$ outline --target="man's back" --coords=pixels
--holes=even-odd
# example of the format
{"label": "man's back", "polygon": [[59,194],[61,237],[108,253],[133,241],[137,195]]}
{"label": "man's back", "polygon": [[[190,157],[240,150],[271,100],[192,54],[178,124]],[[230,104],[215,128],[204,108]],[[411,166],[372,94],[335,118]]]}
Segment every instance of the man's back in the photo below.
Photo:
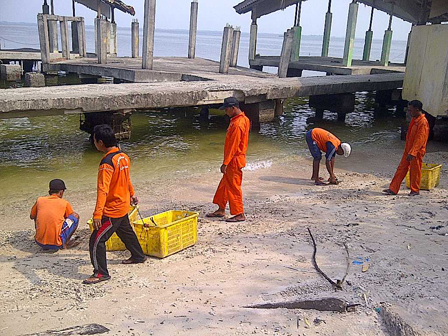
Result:
{"label": "man's back", "polygon": [[49,195],[51,196],[39,197],[31,211],[31,216],[36,219],[36,231],[35,238],[37,242],[46,245],[62,245],[62,241],[60,235],[62,226],[66,217],[67,217],[74,211],[68,201],[55,195]]}
{"label": "man's back", "polygon": [[232,159],[236,157],[238,161],[238,166],[241,168],[245,166],[246,162],[246,158],[245,158],[248,146],[249,133],[250,129],[250,120],[242,113],[232,118],[229,126],[227,131],[224,152],[224,164],[229,164]]}

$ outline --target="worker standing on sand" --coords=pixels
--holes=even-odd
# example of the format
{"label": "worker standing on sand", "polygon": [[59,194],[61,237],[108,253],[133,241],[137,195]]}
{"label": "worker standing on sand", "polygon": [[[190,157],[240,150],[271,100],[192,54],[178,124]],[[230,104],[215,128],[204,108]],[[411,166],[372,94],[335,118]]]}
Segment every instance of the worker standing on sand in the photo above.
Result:
{"label": "worker standing on sand", "polygon": [[101,160],[98,172],[97,195],[97,200],[95,210],[93,216],[93,224],[94,230],[91,235],[89,245],[90,256],[94,269],[93,275],[89,278],[83,281],[84,284],[94,284],[111,279],[107,269],[106,252],[105,242],[116,232],[118,236],[123,242],[131,254],[130,258],[121,262],[125,264],[144,263],[147,259],[142,250],[137,237],[130,224],[128,214],[130,204],[137,204],[138,200],[134,193],[130,178],[130,160],[128,156],[119,150],[114,132],[110,126],[105,124],[95,126],[93,134],[94,145],[97,149],[105,154]]}
{"label": "worker standing on sand", "polygon": [[239,222],[245,220],[241,184],[242,186],[242,169],[246,164],[246,156],[250,127],[250,121],[239,107],[239,103],[237,99],[233,97],[229,97],[224,100],[224,104],[220,109],[225,111],[227,115],[231,118],[229,126],[227,130],[224,149],[224,159],[220,169],[223,176],[214,196],[213,203],[218,205],[219,209],[206,215],[208,217],[224,217],[227,203],[229,201],[230,213],[234,216],[226,220],[228,222]]}
{"label": "worker standing on sand", "polygon": [[79,215],[73,209],[71,205],[67,200],[63,199],[63,195],[66,189],[64,181],[58,179],[50,180],[49,187],[49,196],[39,197],[31,210],[30,218],[35,221],[35,226],[36,230],[35,239],[36,243],[45,250],[54,250],[65,249],[77,246],[81,242],[78,240],[70,240],[78,226],[79,220]]}
{"label": "worker standing on sand", "polygon": [[426,152],[426,146],[429,134],[429,124],[423,112],[423,106],[421,102],[417,100],[413,100],[408,105],[408,110],[412,118],[408,128],[404,153],[389,188],[384,190],[383,192],[388,195],[396,195],[400,188],[401,183],[406,176],[408,171],[410,171],[410,181],[411,191],[408,196],[414,196],[419,195],[422,170],[422,166],[423,158]]}
{"label": "worker standing on sand", "polygon": [[351,152],[351,146],[347,143],[342,143],[338,138],[328,131],[320,128],[315,128],[308,131],[306,135],[306,140],[310,151],[313,157],[313,173],[311,179],[315,181],[315,185],[325,185],[322,178],[319,175],[319,168],[322,155],[321,151],[326,152],[326,166],[330,175],[329,182],[331,184],[339,184],[334,172],[335,154],[344,155],[344,157],[348,157]]}

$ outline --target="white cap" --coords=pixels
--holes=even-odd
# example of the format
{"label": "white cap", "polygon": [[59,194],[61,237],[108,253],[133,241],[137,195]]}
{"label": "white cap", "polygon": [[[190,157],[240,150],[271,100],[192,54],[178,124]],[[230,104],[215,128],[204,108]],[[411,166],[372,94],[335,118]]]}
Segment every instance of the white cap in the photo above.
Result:
{"label": "white cap", "polygon": [[342,148],[344,153],[344,157],[349,157],[351,153],[351,146],[347,143],[342,143],[341,145],[341,149]]}

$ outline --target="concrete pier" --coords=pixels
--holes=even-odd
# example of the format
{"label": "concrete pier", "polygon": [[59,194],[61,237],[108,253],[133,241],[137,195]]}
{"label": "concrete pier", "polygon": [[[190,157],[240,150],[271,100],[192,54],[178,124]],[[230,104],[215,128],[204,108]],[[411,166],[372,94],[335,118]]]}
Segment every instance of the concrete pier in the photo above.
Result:
{"label": "concrete pier", "polygon": [[329,48],[331,32],[332,21],[331,4],[331,0],[329,0],[328,10],[326,14],[325,21],[323,39],[322,49],[321,56],[324,57],[328,57]]}
{"label": "concrete pier", "polygon": [[198,13],[198,1],[196,0],[191,1],[190,22],[189,39],[188,58],[193,59],[195,58],[196,46],[197,27]]}
{"label": "concrete pier", "polygon": [[12,64],[1,64],[0,67],[0,76],[1,78],[11,82],[14,81],[21,81],[22,69],[20,65]]}
{"label": "concrete pier", "polygon": [[111,41],[111,22],[109,21],[105,21],[106,37],[106,44],[107,54],[110,55],[111,53],[112,42]]}
{"label": "concrete pier", "polygon": [[117,45],[118,41],[117,32],[117,24],[113,22],[110,25],[110,54],[113,56],[117,56],[117,51],[118,47]]}
{"label": "concrete pier", "polygon": [[50,53],[54,53],[59,51],[58,36],[58,22],[56,21],[48,21],[48,25],[49,43],[49,47]]}
{"label": "concrete pier", "polygon": [[353,57],[354,44],[355,40],[356,27],[359,4],[354,0],[349,6],[349,11],[348,15],[346,33],[344,50],[343,61],[343,66],[351,66]]}
{"label": "concrete pier", "polygon": [[391,13],[390,16],[388,29],[385,32],[383,42],[381,58],[380,63],[385,66],[388,66],[389,62],[391,47],[392,41],[392,37],[393,33],[391,28],[392,28],[393,13]]}
{"label": "concrete pier", "polygon": [[221,50],[220,63],[219,72],[223,74],[227,74],[229,71],[231,53],[233,36],[234,28],[228,25],[224,27],[223,34]]}
{"label": "concrete pier", "polygon": [[139,56],[139,24],[138,20],[136,20],[131,23],[131,52],[132,58],[138,58]]}
{"label": "concrete pier", "polygon": [[28,87],[45,87],[45,77],[43,74],[34,72],[29,72],[25,73],[25,86]]}
{"label": "concrete pier", "polygon": [[64,59],[70,59],[70,43],[68,31],[68,21],[65,17],[61,23],[60,21],[61,33],[62,55]]}
{"label": "concrete pier", "polygon": [[78,36],[79,22],[73,21],[71,23],[71,33],[72,49],[73,53],[81,53],[79,52],[80,50]]}
{"label": "concrete pier", "polygon": [[294,36],[294,28],[288,30],[284,33],[284,37],[281,55],[280,58],[280,62],[278,68],[278,75],[281,79],[287,77],[288,67],[289,69],[289,64],[291,60],[291,56],[293,44]]}
{"label": "concrete pier", "polygon": [[241,35],[241,31],[239,27],[238,27],[234,30],[233,35],[231,51],[230,66],[232,67],[236,67],[238,62],[238,58],[239,50]]}
{"label": "concrete pier", "polygon": [[144,21],[143,40],[142,69],[153,69],[154,40],[155,28],[156,4],[156,0],[145,0],[144,13]]}
{"label": "concrete pier", "polygon": [[50,59],[50,53],[49,36],[48,23],[47,19],[46,14],[38,14],[37,18],[38,24],[38,28],[40,44],[41,55],[42,63],[49,63]]}
{"label": "concrete pier", "polygon": [[97,36],[96,46],[98,63],[99,64],[106,64],[107,62],[107,23],[105,20],[96,18]]}

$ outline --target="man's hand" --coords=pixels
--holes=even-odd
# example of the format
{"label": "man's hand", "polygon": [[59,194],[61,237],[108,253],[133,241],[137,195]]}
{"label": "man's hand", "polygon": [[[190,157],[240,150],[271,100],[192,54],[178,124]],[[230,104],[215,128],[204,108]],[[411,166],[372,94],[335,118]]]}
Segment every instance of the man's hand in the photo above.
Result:
{"label": "man's hand", "polygon": [[414,159],[414,156],[410,154],[408,154],[406,159],[409,163],[410,162]]}
{"label": "man's hand", "polygon": [[93,226],[95,230],[98,230],[101,226],[101,219],[93,219]]}
{"label": "man's hand", "polygon": [[223,164],[220,168],[221,173],[224,174],[225,174],[227,169],[227,165]]}
{"label": "man's hand", "polygon": [[138,197],[134,195],[135,196],[131,196],[130,201],[131,205],[137,205],[139,202]]}

